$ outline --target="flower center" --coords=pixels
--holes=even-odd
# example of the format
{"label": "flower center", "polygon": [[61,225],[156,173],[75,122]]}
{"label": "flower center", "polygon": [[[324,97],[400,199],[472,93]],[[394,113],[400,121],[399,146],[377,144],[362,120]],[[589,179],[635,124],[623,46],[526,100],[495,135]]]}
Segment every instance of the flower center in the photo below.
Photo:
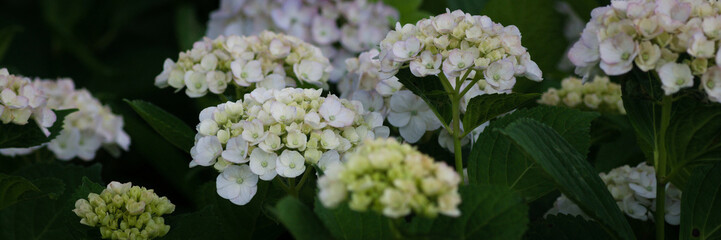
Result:
{"label": "flower center", "polygon": [[195,82],[195,87],[198,88],[198,89],[202,87],[202,83],[201,82],[197,82],[196,84]]}
{"label": "flower center", "polygon": [[274,143],[270,146],[273,148],[277,148],[278,144]]}
{"label": "flower center", "polygon": [[265,161],[261,163],[262,168],[263,167],[267,167],[268,165],[269,164]]}
{"label": "flower center", "polygon": [[649,56],[648,54],[642,54],[642,56],[641,56],[644,61],[648,60]]}
{"label": "flower center", "polygon": [[248,75],[247,72],[243,72],[240,74],[241,78],[247,78]]}
{"label": "flower center", "polygon": [[302,73],[301,76],[306,79],[308,78],[308,75],[306,73]]}
{"label": "flower center", "polygon": [[253,138],[257,138],[258,136],[258,134],[257,133],[253,133],[252,136]]}
{"label": "flower center", "polygon": [[298,145],[298,143],[299,145],[298,140],[294,140],[293,143],[294,145]]}
{"label": "flower center", "polygon": [[710,88],[714,88],[715,84],[713,81],[708,81],[707,83],[707,87]]}
{"label": "flower center", "polygon": [[500,75],[498,74],[496,74],[493,76],[494,80],[500,80]]}
{"label": "flower center", "polygon": [[428,65],[427,63],[425,67],[428,69],[432,69],[433,67],[434,66],[430,63],[428,63]]}
{"label": "flower center", "polygon": [[[369,107],[368,111],[369,110],[371,112],[375,111],[375,108],[373,107]],[[710,81],[709,83],[711,83]],[[712,88],[711,86],[710,88]]]}
{"label": "flower center", "polygon": [[335,120],[335,116],[329,116],[329,120],[334,121]]}
{"label": "flower center", "polygon": [[624,61],[629,59],[630,57],[630,53],[624,52],[626,53],[623,53],[621,57]]}
{"label": "flower center", "polygon": [[464,68],[465,67],[465,63],[462,62],[458,64],[459,69],[460,68]]}
{"label": "flower center", "polygon": [[651,186],[647,186],[646,189],[648,191],[652,191],[652,187]]}
{"label": "flower center", "polygon": [[418,113],[418,111],[414,110],[413,110],[409,113],[413,116],[416,116]]}
{"label": "flower center", "polygon": [[677,78],[676,84],[679,85],[683,85],[685,82],[685,80],[681,78],[679,78],[678,80]]}
{"label": "flower center", "polygon": [[241,184],[245,181],[244,180],[243,178],[240,178],[236,179],[236,181],[237,184]]}
{"label": "flower center", "polygon": [[295,163],[290,163],[289,166],[289,168],[294,169],[296,167]]}

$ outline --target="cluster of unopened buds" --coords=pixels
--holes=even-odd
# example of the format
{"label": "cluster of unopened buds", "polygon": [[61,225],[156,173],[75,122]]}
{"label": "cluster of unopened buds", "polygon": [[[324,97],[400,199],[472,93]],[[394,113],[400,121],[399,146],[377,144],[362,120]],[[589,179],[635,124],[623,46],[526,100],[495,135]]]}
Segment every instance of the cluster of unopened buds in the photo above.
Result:
{"label": "cluster of unopened buds", "polygon": [[544,92],[538,103],[553,106],[562,106],[587,110],[625,114],[625,110],[623,106],[623,102],[621,96],[621,85],[609,81],[609,77],[596,76],[593,81],[584,83],[581,78],[569,77],[562,80],[561,85],[561,89],[551,88]]}
{"label": "cluster of unopened buds", "polygon": [[[109,107],[105,106],[85,89],[75,89],[74,82],[70,79],[60,79],[54,80],[36,79],[31,81],[27,78],[9,75],[11,85],[17,86],[23,82],[22,93],[13,97],[17,101],[23,102],[31,96],[35,96],[22,111],[32,111],[35,117],[45,118],[40,126],[48,134],[46,128],[54,123],[56,117],[53,110],[77,109],[63,118],[63,127],[59,135],[47,144],[48,149],[52,151],[59,160],[70,160],[76,157],[86,161],[94,159],[97,151],[103,146],[114,154],[118,154],[118,147],[127,151],[130,144],[130,139],[127,133],[123,130],[124,122],[121,116],[113,114]],[[31,153],[45,145],[26,148],[12,148],[0,149],[0,154],[12,156]],[[37,102],[42,102],[42,107],[37,110],[30,110],[32,104],[41,104]],[[10,108],[9,114],[18,117],[16,109]],[[5,95],[7,99],[11,98],[9,87]],[[12,101],[2,101],[6,104]]]}
{"label": "cluster of unopened buds", "polygon": [[53,125],[56,120],[56,115],[47,105],[47,98],[41,88],[35,86],[29,78],[10,74],[7,69],[3,68],[0,71],[0,121],[4,124],[12,124],[23,125],[27,124],[30,120],[34,120],[40,127],[47,128]]}
{"label": "cluster of unopened buds", "polygon": [[[613,169],[607,173],[601,173],[600,176],[619,207],[627,216],[644,221],[649,219],[653,219],[653,207],[656,203],[656,182],[655,169],[644,162],[635,167],[631,167],[627,165]],[[664,216],[666,222],[672,225],[679,225],[680,221],[681,201],[681,196],[682,192],[672,184],[668,183],[666,187],[665,211]],[[553,208],[546,214],[557,214],[580,215],[588,219],[588,218],[579,207],[564,195],[561,195],[556,201]]]}
{"label": "cluster of unopened buds", "polygon": [[586,76],[594,74],[598,66],[607,75],[621,75],[629,72],[635,67],[644,72],[651,72],[659,77],[663,89],[666,95],[671,95],[682,89],[694,86],[694,77],[700,77],[701,83],[699,88],[704,89],[711,101],[721,102],[721,68],[718,64],[721,60],[717,47],[721,38],[721,5],[717,1],[679,0],[633,0],[629,1],[613,0],[611,5],[597,8],[592,11],[592,18],[583,31],[580,40],[573,45],[568,56],[575,66],[577,73]]}
{"label": "cluster of unopened buds", "polygon": [[349,208],[356,211],[363,211],[372,210],[392,218],[404,217],[413,213],[432,218],[440,214],[453,217],[460,216],[461,212],[458,208],[461,198],[458,189],[461,178],[453,169],[442,162],[436,162],[430,157],[421,153],[408,144],[399,143],[393,138],[385,139],[367,140],[354,151],[347,154],[347,160],[343,163],[338,163],[328,166],[323,175],[318,181],[320,202],[326,207],[336,207],[347,199]]}
{"label": "cluster of unopened buds", "polygon": [[134,239],[145,240],[165,236],[170,229],[170,225],[166,225],[162,216],[174,212],[175,206],[165,197],[159,197],[154,191],[142,187],[134,186],[130,183],[111,182],[100,194],[90,193],[87,199],[78,199],[75,203],[74,213],[81,218],[80,223],[92,227],[99,227],[102,239]]}
{"label": "cluster of unopened buds", "polygon": [[333,81],[340,79],[344,73],[344,59],[374,47],[383,39],[384,35],[398,18],[399,14],[396,10],[380,1],[354,0],[248,0],[244,1],[230,0],[221,0],[220,8],[210,14],[207,36],[212,37],[223,35],[254,35],[266,29],[273,29],[299,38],[321,48],[325,56],[331,59],[335,59],[333,63],[334,70],[329,78]]}
{"label": "cluster of unopened buds", "polygon": [[321,169],[333,162],[339,162],[343,157],[344,153],[351,150],[365,139],[388,136],[389,130],[384,126],[381,114],[376,112],[366,112],[360,102],[340,99],[333,95],[321,97],[322,89],[287,88],[279,90],[273,89],[257,88],[241,100],[226,103],[204,109],[200,114],[195,144],[191,151],[193,159],[190,165],[213,166],[222,173],[217,178],[217,190],[219,195],[238,205],[243,205],[249,202],[256,192],[258,179],[269,181],[279,175],[285,178],[295,178],[306,172],[306,165],[315,165]]}
{"label": "cluster of unopened buds", "polygon": [[281,89],[287,86],[295,86],[300,83],[306,83],[318,87],[325,87],[332,67],[328,59],[323,54],[320,49],[305,42],[295,37],[263,30],[259,35],[247,36],[220,36],[214,39],[206,38],[195,43],[192,49],[180,54],[176,63],[169,59],[165,60],[163,72],[158,75],[155,80],[155,85],[161,88],[170,86],[178,91],[184,88],[187,95],[193,98],[202,97],[209,92],[221,95],[232,85],[240,92],[258,87]]}

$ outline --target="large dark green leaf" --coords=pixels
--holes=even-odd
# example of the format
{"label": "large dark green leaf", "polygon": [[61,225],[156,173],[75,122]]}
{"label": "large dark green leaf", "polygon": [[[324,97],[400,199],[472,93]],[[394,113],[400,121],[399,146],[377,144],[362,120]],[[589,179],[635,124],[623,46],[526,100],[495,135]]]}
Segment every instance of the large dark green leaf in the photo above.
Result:
{"label": "large dark green leaf", "polygon": [[167,235],[162,238],[172,240],[172,239],[199,240],[207,240],[226,239],[222,235],[224,223],[220,221],[216,214],[215,206],[208,206],[196,212],[166,217],[166,224],[171,226],[170,230]]}
{"label": "large dark green leaf", "polygon": [[54,111],[56,115],[57,119],[53,125],[48,130],[52,133],[48,136],[46,136],[34,120],[31,119],[26,125],[17,125],[12,123],[6,124],[0,124],[0,148],[25,148],[37,146],[50,141],[59,135],[62,129],[64,118],[69,114],[77,110],[75,109],[70,109],[66,110],[60,110]]}
{"label": "large dark green leaf", "polygon": [[507,136],[523,149],[525,153],[533,158],[553,179],[558,189],[574,202],[588,215],[595,219],[614,235],[622,239],[635,239],[634,234],[625,218],[617,206],[615,201],[594,169],[577,150],[572,147],[561,135],[550,127],[532,119],[520,119],[508,125],[505,129],[498,129],[502,134]]}
{"label": "large dark green leaf", "polygon": [[658,130],[661,108],[655,105],[662,95],[659,84],[651,75],[640,73],[636,71],[632,71],[622,85],[622,97],[625,110],[626,110],[628,119],[635,130],[638,144],[641,149],[644,153],[648,161],[653,162],[653,156],[652,152],[655,147],[655,141]]}
{"label": "large dark green leaf", "polygon": [[526,235],[527,239],[532,240],[538,239],[541,240],[547,239],[562,240],[573,240],[577,239],[598,240],[603,240],[613,238],[608,233],[604,231],[600,225],[596,222],[586,220],[579,216],[561,215],[550,215],[540,221],[531,223],[530,228]]}
{"label": "large dark green leaf", "polygon": [[440,79],[435,76],[428,76],[421,78],[416,77],[411,73],[409,69],[405,68],[400,70],[396,75],[400,82],[409,90],[424,100],[444,125],[448,126],[452,120],[452,106],[450,98],[444,89]]}
{"label": "large dark green leaf", "polygon": [[158,133],[175,146],[184,151],[189,152],[194,144],[194,131],[180,119],[151,103],[140,100],[126,100],[125,101]]}
{"label": "large dark green leaf", "polygon": [[514,93],[508,94],[486,94],[477,96],[471,99],[468,104],[463,119],[463,126],[465,131],[469,132],[484,123],[496,117],[509,112],[515,109],[523,107],[533,102],[533,100],[540,94],[530,93],[528,94]]}
{"label": "large dark green leaf", "polygon": [[469,156],[468,168],[469,180],[474,183],[486,183],[507,186],[519,192],[529,201],[536,199],[552,191],[555,187],[546,174],[531,157],[523,153],[522,149],[500,133],[491,129],[504,128],[510,123],[521,118],[531,118],[539,121],[553,128],[574,147],[576,151],[586,153],[590,145],[589,134],[591,122],[598,114],[591,112],[584,112],[567,108],[540,106],[532,109],[522,109],[500,118],[491,123],[479,137],[473,147]]}
{"label": "large dark green leaf", "polygon": [[477,185],[471,184],[461,188],[462,203],[459,207],[462,215],[456,218],[441,216],[434,219],[429,219],[417,217],[407,224],[406,231],[410,238],[445,239],[520,239],[527,228],[528,221],[528,207],[519,194],[503,186],[489,185]]}
{"label": "large dark green leaf", "polygon": [[196,15],[195,10],[190,4],[182,4],[177,7],[176,11],[175,20],[175,29],[179,47],[182,50],[190,49],[196,41],[200,40],[205,34],[205,30],[198,20]]}
{"label": "large dark green leaf", "polygon": [[16,25],[10,25],[12,26],[7,26],[1,29],[0,30],[0,61],[2,60],[15,35],[16,34],[21,31],[22,28]]}
{"label": "large dark green leaf", "polygon": [[389,228],[388,219],[376,213],[370,211],[366,212],[358,212],[349,209],[346,203],[334,209],[325,208],[319,201],[315,201],[314,212],[330,232],[335,239],[342,239],[346,240],[357,239],[389,239],[394,238]]}
{"label": "large dark green leaf", "polygon": [[21,200],[23,195],[29,192],[38,192],[41,190],[30,181],[22,177],[18,176],[7,175],[0,173],[0,210],[1,210]]}
{"label": "large dark green leaf", "polygon": [[[279,201],[272,211],[278,218],[288,229],[295,239],[304,240],[327,239],[333,239],[327,229],[323,225],[323,224],[313,212],[299,200],[296,197],[288,196]],[[350,220],[358,220],[356,219],[347,219]],[[372,229],[367,231],[373,231]]]}
{"label": "large dark green leaf", "polygon": [[680,239],[721,239],[721,208],[721,164],[716,164],[712,166],[697,167],[688,182],[687,188],[683,191],[681,205],[681,220]]}
{"label": "large dark green leaf", "polygon": [[423,18],[427,17],[431,14],[419,9],[419,8],[423,0],[383,0],[384,3],[388,5],[393,7],[398,10],[401,19],[397,19],[401,24],[405,24],[409,23],[414,24],[419,20]]}
{"label": "large dark green leaf", "polygon": [[52,178],[60,180],[64,186],[56,197],[50,198],[38,198],[21,202],[0,211],[0,225],[3,229],[0,233],[0,239],[93,239],[89,234],[99,230],[87,227],[79,223],[80,219],[72,211],[76,200],[74,191],[82,186],[84,177],[91,181],[100,182],[100,165],[98,164],[88,167],[54,164],[37,164],[13,173],[33,181],[43,179]]}

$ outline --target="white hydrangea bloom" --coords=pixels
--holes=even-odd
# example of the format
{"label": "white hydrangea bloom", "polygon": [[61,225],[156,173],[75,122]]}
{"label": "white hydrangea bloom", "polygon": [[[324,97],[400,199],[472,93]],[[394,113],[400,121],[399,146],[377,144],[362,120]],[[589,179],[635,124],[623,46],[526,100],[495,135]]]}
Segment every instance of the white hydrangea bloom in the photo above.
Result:
{"label": "white hydrangea bloom", "polygon": [[46,128],[52,126],[56,119],[55,115],[46,104],[48,98],[41,87],[37,86],[28,78],[9,74],[8,69],[2,68],[0,71],[0,121],[4,124],[9,124],[26,125],[31,118],[41,127]]}
{"label": "white hydrangea bloom", "polygon": [[[610,5],[597,8],[592,11],[590,20],[586,25],[580,38],[569,51],[568,57],[576,67],[576,73],[584,76],[584,80],[595,74],[599,67],[607,75],[620,75],[628,73],[635,66],[643,72],[655,71],[659,77],[666,95],[672,95],[683,89],[694,85],[694,78],[699,77],[703,80],[706,72],[714,68],[720,61],[717,47],[721,38],[721,11],[715,1],[679,0],[612,0]],[[714,92],[705,89],[711,101],[720,102]],[[683,55],[689,58],[679,58]]]}
{"label": "white hydrangea bloom", "polygon": [[[656,198],[656,182],[655,169],[644,162],[635,167],[631,167],[627,165],[613,169],[607,173],[603,173],[599,174],[619,207],[627,216],[640,220],[645,221],[652,219],[655,210]],[[666,222],[672,225],[678,225],[680,222],[680,211],[681,191],[669,182],[666,186],[665,212],[665,218]],[[579,207],[564,195],[561,195],[556,201],[553,206],[546,214],[556,215],[557,214],[579,215],[590,220]]]}
{"label": "white hydrangea bloom", "polygon": [[218,175],[216,182],[217,193],[222,197],[229,200],[236,205],[246,205],[253,197],[256,194],[257,190],[258,175],[252,173],[248,165],[230,165],[223,172]]}
{"label": "white hydrangea bloom", "polygon": [[593,81],[584,83],[582,80],[574,77],[569,77],[562,80],[562,89],[550,88],[541,96],[537,103],[552,106],[563,106],[587,110],[625,114],[625,110],[623,106],[621,95],[621,85],[609,81],[609,77],[596,76]]}
{"label": "white hydrangea bloom", "polygon": [[[365,139],[373,139],[377,137],[387,137],[389,129],[382,125],[382,118],[378,112],[366,112],[360,102],[340,99],[333,95],[321,97],[322,90],[293,88],[277,89],[257,88],[245,95],[243,100],[225,103],[204,109],[200,114],[195,144],[191,150],[192,160],[189,166],[213,166],[222,173],[218,181],[229,186],[236,186],[226,181],[229,177],[222,174],[230,168],[236,171],[238,166],[248,168],[249,174],[266,181],[272,180],[278,175],[285,178],[294,178],[303,174],[312,164],[323,169],[338,162],[344,153],[352,150]],[[219,189],[219,194],[239,205],[245,204],[252,198],[252,194],[237,194],[233,188],[222,193]]]}
{"label": "white hydrangea bloom", "polygon": [[[383,39],[384,35],[398,18],[398,11],[380,1],[352,0],[252,0],[221,0],[219,9],[212,12],[208,24],[207,36],[214,37],[225,35],[253,35],[270,28],[299,38],[323,49],[324,55],[331,59],[339,59],[333,62],[334,69],[330,75],[330,80],[335,82],[342,77],[345,71],[344,59],[375,47]],[[288,51],[277,43],[271,45],[271,51],[283,56]],[[312,67],[306,70],[314,70]]]}
{"label": "white hydrangea bloom", "polygon": [[426,133],[424,132],[437,129],[441,126],[440,122],[425,102],[419,97],[415,95],[408,90],[401,90],[392,96],[390,102],[390,112],[388,116],[388,120],[391,125],[398,127],[401,135],[404,139],[410,143],[415,143]]}
{"label": "white hydrangea bloom", "polygon": [[318,87],[324,87],[332,70],[331,63],[319,48],[311,45],[296,37],[267,31],[263,31],[251,36],[230,35],[226,36],[221,35],[214,39],[206,38],[195,43],[192,49],[181,53],[176,62],[166,58],[163,70],[155,79],[155,85],[161,88],[170,87],[174,88],[178,91],[184,88],[187,95],[192,98],[202,97],[209,92],[216,94],[223,94],[231,86],[236,89],[252,88],[259,87],[281,89],[287,86],[295,86],[295,80],[308,83]]}

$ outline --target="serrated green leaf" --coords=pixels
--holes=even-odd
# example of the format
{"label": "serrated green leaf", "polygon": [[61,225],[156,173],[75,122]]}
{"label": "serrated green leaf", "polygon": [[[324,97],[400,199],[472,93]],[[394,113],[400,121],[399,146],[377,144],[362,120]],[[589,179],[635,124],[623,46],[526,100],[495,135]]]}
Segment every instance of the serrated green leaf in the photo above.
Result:
{"label": "serrated green leaf", "polygon": [[451,101],[444,89],[440,79],[436,76],[416,77],[407,69],[401,69],[396,75],[400,82],[409,90],[422,99],[427,103],[429,107],[435,114],[444,126],[448,126],[452,119],[452,106]]}
{"label": "serrated green leaf", "polygon": [[562,137],[572,144],[573,148],[579,152],[587,153],[590,145],[589,135],[591,122],[599,114],[591,112],[584,112],[573,109],[558,107],[540,106],[535,108],[518,110],[492,122],[479,136],[473,147],[469,156],[468,168],[469,180],[473,183],[487,183],[507,186],[521,193],[528,202],[532,201],[554,190],[554,185],[547,175],[530,156],[526,155],[519,146],[515,145],[512,141],[493,129],[502,129],[512,122],[521,118],[530,118],[546,124],[560,133]]}
{"label": "serrated green leaf", "polygon": [[94,182],[88,178],[84,176],[83,175],[81,185],[80,185],[75,189],[71,198],[72,199],[79,199],[83,198],[87,199],[89,194],[94,193],[99,194],[106,188],[101,185],[97,183]]}
{"label": "serrated green leaf", "polygon": [[65,110],[54,110],[57,118],[53,125],[49,129],[50,133],[49,137],[45,135],[40,127],[34,120],[30,120],[26,125],[18,125],[10,123],[8,124],[0,124],[0,144],[0,148],[25,148],[37,146],[50,141],[59,135],[62,129],[64,120],[66,116],[76,111],[78,109],[69,109]]}
{"label": "serrated green leaf", "polygon": [[721,176],[721,164],[714,164],[716,165],[698,167],[694,170],[688,182],[687,188],[683,191],[681,203],[681,220],[680,239],[684,240],[689,239],[721,239],[721,208]]}
{"label": "serrated green leaf", "polygon": [[30,181],[20,176],[14,176],[0,173],[0,210],[1,210],[22,200],[22,195],[31,192],[38,192],[41,190]]}
{"label": "serrated green leaf", "polygon": [[527,239],[532,240],[538,239],[541,240],[547,239],[564,240],[585,239],[590,240],[604,240],[612,238],[608,233],[604,231],[600,225],[596,222],[586,220],[580,216],[575,216],[559,214],[560,215],[550,215],[539,221],[531,223],[529,230],[526,235]]}
{"label": "serrated green leaf", "polygon": [[360,240],[365,239],[392,239],[393,236],[388,225],[388,219],[374,212],[359,212],[353,211],[348,208],[347,204],[343,204],[334,209],[329,209],[324,207],[319,200],[316,200],[314,210],[315,213],[335,239],[351,240],[356,239]]}
{"label": "serrated green leaf", "polygon": [[590,164],[586,161],[584,156],[577,151],[557,132],[551,128],[533,119],[520,119],[510,124],[506,128],[497,130],[512,140],[523,149],[525,153],[533,158],[555,182],[557,188],[580,207],[585,213],[603,225],[605,229],[616,237],[623,239],[635,239],[633,231],[603,182]]}
{"label": "serrated green leaf", "polygon": [[181,4],[176,8],[175,17],[175,29],[179,47],[182,50],[190,49],[196,41],[200,40],[205,34],[205,30],[198,20],[196,15],[195,10],[192,5],[188,4]]}
{"label": "serrated green leaf", "polygon": [[486,94],[477,96],[471,99],[468,104],[463,119],[463,126],[465,131],[470,132],[482,124],[496,117],[527,105],[533,101],[539,94],[531,93],[527,94],[517,93],[511,93],[509,94]]}
{"label": "serrated green leaf", "polygon": [[291,196],[287,196],[279,201],[274,208],[271,208],[271,210],[291,233],[295,239],[304,240],[329,239],[333,239],[328,230],[313,212],[313,211],[306,206],[296,198]]}
{"label": "serrated green leaf", "polygon": [[485,184],[479,185],[472,184],[459,188],[462,200],[460,207],[461,216],[453,218],[454,217],[439,216],[434,219],[415,217],[406,227],[405,231],[409,234],[408,238],[447,239],[520,239],[527,228],[528,220],[528,207],[524,202],[522,197],[517,193],[504,186],[490,185]]}
{"label": "serrated green leaf", "polygon": [[191,127],[175,116],[158,107],[151,103],[140,100],[128,100],[124,100],[160,135],[179,149],[189,153],[194,144],[194,136],[195,134]]}

